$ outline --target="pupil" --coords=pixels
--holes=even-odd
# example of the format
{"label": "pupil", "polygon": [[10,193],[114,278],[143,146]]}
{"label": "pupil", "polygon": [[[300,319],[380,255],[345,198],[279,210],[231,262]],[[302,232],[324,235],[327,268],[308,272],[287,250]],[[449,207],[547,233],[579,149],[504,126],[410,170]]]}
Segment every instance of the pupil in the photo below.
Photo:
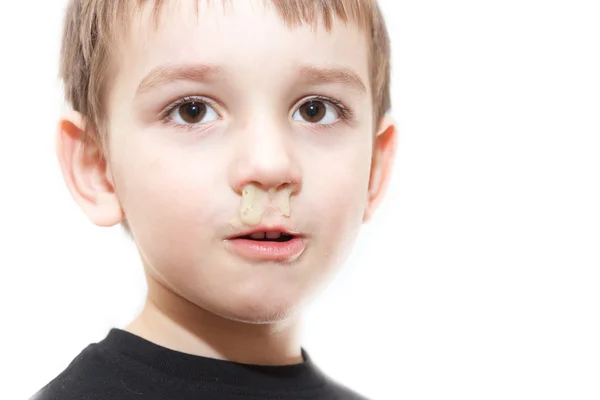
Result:
{"label": "pupil", "polygon": [[326,112],[325,105],[321,102],[315,101],[311,101],[303,105],[301,109],[301,113],[305,120],[312,122],[317,122],[321,120],[325,116]]}
{"label": "pupil", "polygon": [[315,117],[319,112],[319,107],[317,104],[313,103],[309,103],[308,106],[308,115],[312,117]]}
{"label": "pupil", "polygon": [[188,106],[188,108],[187,112],[189,116],[194,117],[198,116],[200,113],[200,108],[198,104],[194,103],[190,103]]}
{"label": "pupil", "polygon": [[192,102],[184,105],[180,110],[180,114],[182,119],[188,123],[196,123],[202,120],[202,119],[206,113],[206,105],[202,103],[196,102]]}

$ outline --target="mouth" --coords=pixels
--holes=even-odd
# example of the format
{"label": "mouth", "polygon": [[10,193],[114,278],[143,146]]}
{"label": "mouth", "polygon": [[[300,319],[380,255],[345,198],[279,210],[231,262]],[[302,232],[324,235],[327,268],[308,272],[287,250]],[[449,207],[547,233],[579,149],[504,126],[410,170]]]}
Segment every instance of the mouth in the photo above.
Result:
{"label": "mouth", "polygon": [[295,238],[295,235],[283,232],[273,231],[263,231],[245,235],[243,235],[235,238],[239,239],[243,239],[255,241],[260,242],[279,242],[277,243],[288,242]]}
{"label": "mouth", "polygon": [[288,242],[294,239],[303,238],[303,235],[297,232],[291,231],[281,226],[260,226],[253,229],[237,233],[226,238],[226,240],[230,240],[241,239],[260,242],[275,242],[279,243],[284,242]]}
{"label": "mouth", "polygon": [[302,235],[277,228],[259,228],[254,230],[229,237],[225,242],[228,249],[233,253],[246,259],[253,261],[264,261],[291,262],[297,259],[304,252],[306,245],[306,240]]}

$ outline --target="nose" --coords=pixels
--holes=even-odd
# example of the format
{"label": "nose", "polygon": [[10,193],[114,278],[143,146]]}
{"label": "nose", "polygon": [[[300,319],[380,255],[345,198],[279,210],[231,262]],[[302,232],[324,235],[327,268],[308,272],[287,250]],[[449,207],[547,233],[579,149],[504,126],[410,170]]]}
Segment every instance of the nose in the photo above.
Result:
{"label": "nose", "polygon": [[283,123],[278,123],[270,118],[254,118],[253,122],[246,125],[245,129],[241,129],[233,135],[235,153],[231,166],[230,177],[231,185],[235,192],[241,194],[243,187],[251,182],[266,191],[273,189],[277,190],[285,188],[290,189],[292,194],[298,193],[301,186],[301,171],[295,154],[292,135]]}

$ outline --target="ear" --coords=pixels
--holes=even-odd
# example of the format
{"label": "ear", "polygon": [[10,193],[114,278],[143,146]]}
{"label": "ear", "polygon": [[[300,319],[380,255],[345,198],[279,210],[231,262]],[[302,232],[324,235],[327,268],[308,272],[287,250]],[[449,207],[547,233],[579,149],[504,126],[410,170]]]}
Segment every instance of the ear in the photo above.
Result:
{"label": "ear", "polygon": [[[106,227],[118,224],[124,216],[120,203],[117,197],[111,171],[99,145],[93,143],[98,141],[85,141],[84,131],[87,121],[80,113],[73,112],[61,119],[58,126],[56,150],[63,176],[70,192],[75,200],[85,213],[96,225]],[[97,134],[93,130],[87,134]]]}
{"label": "ear", "polygon": [[374,140],[373,153],[369,186],[367,206],[364,213],[363,222],[369,221],[384,197],[392,172],[395,156],[397,144],[397,133],[396,128],[390,116],[386,114],[379,125],[377,133]]}

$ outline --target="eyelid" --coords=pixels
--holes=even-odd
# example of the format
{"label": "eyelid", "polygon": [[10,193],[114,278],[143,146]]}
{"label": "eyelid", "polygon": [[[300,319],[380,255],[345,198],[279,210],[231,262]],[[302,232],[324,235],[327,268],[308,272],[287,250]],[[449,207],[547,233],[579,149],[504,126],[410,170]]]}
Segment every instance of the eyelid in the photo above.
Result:
{"label": "eyelid", "polygon": [[[222,116],[218,109],[222,108],[219,102],[203,96],[193,95],[180,98],[170,103],[160,114],[160,119],[164,122],[168,122],[171,114],[176,108],[184,104],[192,102],[201,102],[214,109],[221,120]],[[340,120],[348,121],[353,118],[353,111],[347,107],[340,101],[334,98],[322,95],[312,95],[310,96],[306,96],[296,102],[292,109],[292,115],[304,104],[307,102],[316,100],[326,102],[332,105],[339,112]],[[188,128],[194,127],[196,125],[190,125]]]}
{"label": "eyelid", "polygon": [[160,119],[164,120],[168,119],[171,113],[178,107],[184,104],[192,102],[198,102],[203,103],[213,108],[216,113],[221,117],[221,115],[219,111],[220,105],[219,103],[211,99],[201,96],[192,96],[186,96],[178,99],[166,106],[160,114]]}
{"label": "eyelid", "polygon": [[294,107],[292,109],[292,116],[300,107],[307,102],[316,100],[326,102],[330,104],[336,108],[340,115],[340,119],[345,120],[350,120],[353,116],[352,110],[347,107],[340,101],[334,98],[326,96],[320,95],[314,95],[310,96],[306,96],[299,101],[295,103]]}

